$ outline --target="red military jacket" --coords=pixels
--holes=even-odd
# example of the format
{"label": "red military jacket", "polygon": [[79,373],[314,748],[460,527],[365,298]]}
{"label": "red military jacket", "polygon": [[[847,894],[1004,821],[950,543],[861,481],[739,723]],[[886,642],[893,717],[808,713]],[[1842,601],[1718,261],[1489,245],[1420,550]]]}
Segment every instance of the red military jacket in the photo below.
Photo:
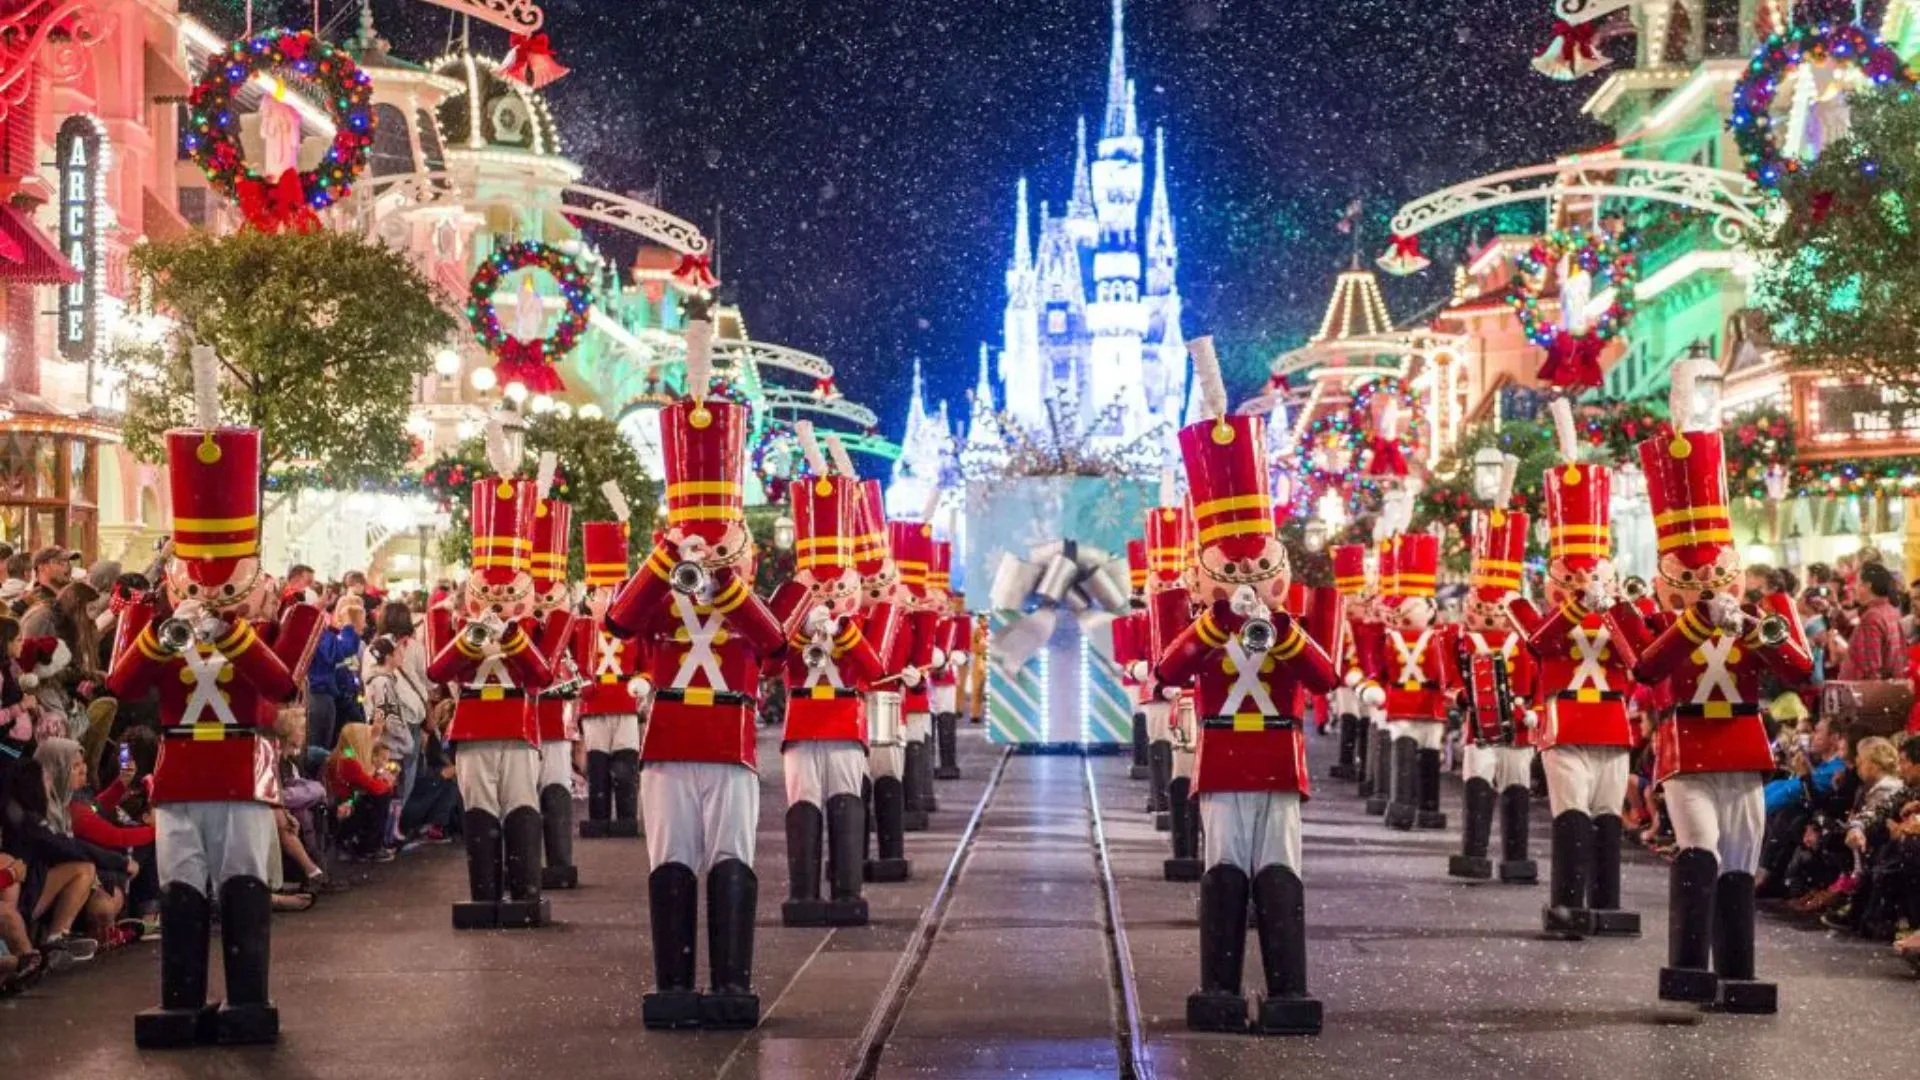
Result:
{"label": "red military jacket", "polygon": [[533,638],[538,626],[531,618],[508,625],[499,642],[475,650],[463,635],[464,618],[457,627],[450,609],[435,608],[429,619],[430,649],[438,648],[426,671],[431,682],[458,684],[458,695],[447,737],[451,742],[500,741],[538,742],[538,724],[530,697],[552,682],[552,669]]}
{"label": "red military jacket", "polygon": [[1144,609],[1131,611],[1115,618],[1111,625],[1113,648],[1113,660],[1118,667],[1122,684],[1133,692],[1135,699],[1142,702],[1150,700],[1151,688],[1133,677],[1129,669],[1137,661],[1148,661],[1148,614]]}
{"label": "red military jacket", "polygon": [[[1506,661],[1508,683],[1516,710],[1523,713],[1531,703],[1535,672],[1531,654],[1524,648],[1521,636],[1513,631],[1475,631],[1462,628],[1456,637],[1469,653],[1475,655],[1497,654]],[[1534,732],[1524,724],[1521,716],[1515,715],[1512,719],[1513,740],[1510,745],[1488,739],[1489,745],[1509,745],[1516,747],[1529,747],[1535,744]],[[1463,737],[1468,744],[1478,742],[1481,733],[1476,723],[1469,722],[1463,726]]]}
{"label": "red military jacket", "polygon": [[[536,646],[546,661],[556,684],[578,670],[571,651],[573,623],[577,620],[568,610],[558,607],[549,611],[541,624]],[[535,698],[534,706],[541,742],[564,742],[578,740],[577,701],[576,697],[560,697],[544,693]]]}
{"label": "red military jacket", "polygon": [[622,640],[589,618],[576,618],[572,625],[571,653],[579,667],[583,684],[578,701],[579,716],[634,715],[639,708],[630,688],[632,680],[640,671],[642,656],[640,642],[632,639]]}
{"label": "red military jacket", "polygon": [[1385,667],[1386,713],[1390,722],[1446,722],[1448,707],[1448,693],[1458,676],[1452,671],[1455,627],[1434,625],[1424,630],[1384,629],[1383,638]]}
{"label": "red military jacket", "polygon": [[119,698],[142,698],[150,688],[158,688],[162,741],[152,792],[155,803],[203,801],[278,803],[280,795],[275,746],[258,736],[272,730],[278,706],[294,698],[320,627],[321,613],[313,604],[293,604],[284,609],[278,625],[240,620],[217,642],[193,645],[178,655],[161,648],[153,623],[156,610],[149,601],[136,601],[123,609],[115,659],[107,678],[107,687]]}
{"label": "red military jacket", "polygon": [[958,669],[951,660],[956,651],[965,651],[970,645],[970,636],[964,626],[968,617],[955,613],[936,613],[932,642],[932,646],[945,654],[945,661],[930,674],[930,686],[956,686],[958,681]]}
{"label": "red military jacket", "polygon": [[783,742],[826,741],[852,741],[867,745],[866,693],[884,673],[884,665],[872,643],[883,640],[897,613],[891,604],[879,603],[868,609],[863,620],[837,618],[827,661],[819,669],[810,666],[805,655],[811,642],[801,627],[806,588],[791,580],[776,593],[770,608],[780,622],[793,627],[780,668],[788,690]]}
{"label": "red military jacket", "polygon": [[932,653],[938,642],[940,614],[930,610],[914,610],[903,613],[894,642],[894,653],[888,665],[890,672],[897,673],[907,666],[913,666],[923,674],[918,686],[901,686],[903,715],[930,713],[931,707],[928,693],[931,677]]}
{"label": "red military jacket", "polygon": [[1627,605],[1617,605],[1614,612],[1629,636],[1643,639],[1633,671],[1636,678],[1651,685],[1666,684],[1673,704],[1655,734],[1656,781],[1682,775],[1733,772],[1770,773],[1775,764],[1761,713],[1760,686],[1761,673],[1770,670],[1790,685],[1802,684],[1811,676],[1811,660],[1789,609],[1789,638],[1778,646],[1762,644],[1756,627],[1743,634],[1729,633],[1711,625],[1704,602],[1681,612],[1677,618],[1663,613],[1656,617],[1665,625],[1656,635]]}
{"label": "red military jacket", "polygon": [[1307,621],[1278,612],[1272,616],[1277,642],[1265,654],[1251,655],[1240,646],[1238,633],[1247,620],[1232,611],[1229,601],[1216,602],[1173,640],[1155,671],[1162,684],[1179,685],[1192,681],[1200,732],[1192,786],[1195,794],[1248,791],[1310,794],[1301,720],[1307,694],[1329,692],[1338,682],[1327,649],[1302,624],[1309,621],[1328,638],[1336,638],[1342,602],[1335,591],[1316,589]]}
{"label": "red military jacket", "polygon": [[702,603],[672,590],[667,579],[673,560],[657,551],[612,602],[607,614],[608,627],[618,636],[643,638],[645,671],[655,690],[642,750],[642,762],[710,762],[757,768],[755,718],[762,661],[774,659],[785,645],[785,634],[764,603],[729,569],[714,573],[712,603]]}
{"label": "red military jacket", "polygon": [[1635,653],[1613,612],[1591,612],[1576,600],[1569,599],[1545,617],[1524,599],[1509,605],[1510,614],[1527,638],[1528,649],[1536,659],[1534,699],[1542,706],[1543,715],[1539,743],[1545,750],[1558,746],[1631,747],[1633,734],[1625,703],[1632,688]]}

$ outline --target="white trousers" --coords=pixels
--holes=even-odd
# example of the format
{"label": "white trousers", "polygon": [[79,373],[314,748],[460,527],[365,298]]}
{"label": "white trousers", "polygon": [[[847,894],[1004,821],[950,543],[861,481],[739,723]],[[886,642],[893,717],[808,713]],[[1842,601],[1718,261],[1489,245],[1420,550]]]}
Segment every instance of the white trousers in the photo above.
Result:
{"label": "white trousers", "polygon": [[1697,848],[1713,852],[1718,856],[1720,873],[1757,872],[1765,824],[1764,786],[1756,773],[1706,773],[1672,777],[1662,784],[1666,807],[1680,849]]}
{"label": "white trousers", "polygon": [[957,692],[957,684],[935,684],[929,687],[929,708],[932,713],[942,713],[955,711]]}
{"label": "white trousers", "polygon": [[653,868],[676,862],[702,874],[716,863],[732,858],[753,866],[760,794],[757,775],[745,766],[703,762],[650,762],[641,770],[640,799],[650,863]]}
{"label": "white trousers", "polygon": [[905,741],[911,743],[927,742],[931,733],[931,714],[927,712],[910,712],[905,714],[904,735]]}
{"label": "white trousers", "polygon": [[155,852],[160,885],[182,882],[210,896],[225,880],[246,875],[267,883],[270,879],[270,861],[278,849],[276,820],[273,806],[254,802],[194,801],[158,805],[155,809]]}
{"label": "white trousers", "polygon": [[540,766],[539,787],[543,789],[550,786],[566,787],[571,793],[573,770],[573,741],[544,741],[540,747]]}
{"label": "white trousers", "polygon": [[541,749],[524,742],[500,740],[458,743],[455,758],[457,783],[465,809],[485,811],[501,821],[516,808],[538,806],[538,786],[542,771]]}
{"label": "white trousers", "polygon": [[810,803],[824,809],[827,800],[837,795],[848,794],[859,796],[868,771],[867,754],[859,743],[850,741],[804,741],[789,744],[782,753],[783,775],[788,805]]}
{"label": "white trousers", "polygon": [[1397,740],[1403,737],[1414,739],[1419,749],[1437,750],[1442,748],[1446,732],[1446,725],[1442,723],[1423,721],[1390,720],[1386,725],[1391,739]]}
{"label": "white trousers", "polygon": [[1476,743],[1466,746],[1463,759],[1463,780],[1485,779],[1499,792],[1513,786],[1531,786],[1531,768],[1535,750],[1531,747],[1492,746]]}
{"label": "white trousers", "polygon": [[901,778],[904,772],[904,744],[898,744],[889,746],[871,746],[868,751],[867,758],[869,775],[876,779],[884,777]]}
{"label": "white trousers", "polygon": [[1563,812],[1571,810],[1583,812],[1592,817],[1622,814],[1629,776],[1629,750],[1619,747],[1565,746],[1543,751],[1543,761],[1548,783],[1551,813],[1556,817]]}
{"label": "white trousers", "polygon": [[1172,709],[1171,704],[1162,700],[1150,700],[1140,704],[1139,708],[1145,718],[1149,742],[1164,742],[1170,739],[1170,717]]}
{"label": "white trousers", "polygon": [[1343,685],[1332,691],[1328,698],[1331,715],[1336,720],[1343,715],[1361,715],[1364,711],[1358,692]]}
{"label": "white trousers", "polygon": [[1223,864],[1239,867],[1252,877],[1269,865],[1282,865],[1299,874],[1301,863],[1301,802],[1298,793],[1254,792],[1207,793],[1199,796],[1205,866]]}
{"label": "white trousers", "polygon": [[580,717],[581,736],[588,752],[610,753],[625,750],[639,751],[640,747],[640,723],[637,714],[606,714]]}

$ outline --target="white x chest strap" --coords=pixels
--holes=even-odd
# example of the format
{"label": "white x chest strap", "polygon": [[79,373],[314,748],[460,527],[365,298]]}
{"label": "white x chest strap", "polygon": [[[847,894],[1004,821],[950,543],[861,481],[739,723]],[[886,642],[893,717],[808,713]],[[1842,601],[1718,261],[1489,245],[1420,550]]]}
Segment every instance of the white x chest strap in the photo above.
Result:
{"label": "white x chest strap", "polygon": [[182,725],[200,724],[207,711],[211,711],[214,719],[223,725],[234,726],[238,723],[230,703],[219,687],[218,676],[230,663],[218,649],[202,655],[197,649],[190,649],[182,654],[182,660],[193,676],[193,688],[183,712]]}
{"label": "white x chest strap", "polygon": [[718,659],[713,650],[714,639],[721,630],[724,622],[724,613],[716,611],[703,620],[695,610],[693,603],[683,594],[676,593],[674,597],[675,608],[688,638],[688,648],[670,685],[673,689],[684,690],[690,687],[696,674],[704,674],[708,688],[716,691],[728,690]]}

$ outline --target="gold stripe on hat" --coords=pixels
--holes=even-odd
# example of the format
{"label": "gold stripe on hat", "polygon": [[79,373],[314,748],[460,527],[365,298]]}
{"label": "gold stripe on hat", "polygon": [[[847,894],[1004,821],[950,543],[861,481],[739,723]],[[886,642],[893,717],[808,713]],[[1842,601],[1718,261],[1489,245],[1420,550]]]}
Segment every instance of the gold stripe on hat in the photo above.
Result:
{"label": "gold stripe on hat", "polygon": [[1490,573],[1500,571],[1504,571],[1517,574],[1523,570],[1523,564],[1516,561],[1483,559],[1474,561],[1474,571]]}
{"label": "gold stripe on hat", "polygon": [[1677,508],[1655,516],[1654,523],[1657,528],[1701,520],[1728,519],[1730,515],[1727,505],[1704,505],[1702,506]]}
{"label": "gold stripe on hat", "polygon": [[665,494],[671,499],[702,495],[743,495],[743,487],[739,482],[719,480],[706,481],[685,481],[669,485]]}
{"label": "gold stripe on hat", "polygon": [[477,554],[471,559],[471,565],[475,568],[505,568],[518,570],[528,568],[525,560],[517,557],[507,556],[481,555]]}
{"label": "gold stripe on hat", "polygon": [[1261,510],[1271,514],[1271,499],[1268,495],[1254,494],[1228,497],[1208,501],[1197,506],[1193,512],[1196,520],[1244,510]]}
{"label": "gold stripe on hat", "polygon": [[1272,535],[1274,530],[1271,516],[1226,522],[1202,529],[1199,535],[1199,542],[1204,545],[1220,539],[1249,534]]}
{"label": "gold stripe on hat", "polygon": [[796,549],[803,551],[819,548],[831,548],[835,550],[847,550],[853,548],[853,542],[849,538],[838,536],[803,537],[796,542]]}
{"label": "gold stripe on hat", "polygon": [[1598,524],[1573,524],[1555,525],[1550,528],[1550,536],[1554,538],[1565,536],[1594,536],[1605,537],[1610,535],[1610,525],[1603,523]]}
{"label": "gold stripe on hat", "polygon": [[259,523],[259,514],[240,517],[222,518],[175,518],[174,525],[176,531],[216,533],[241,531],[256,528]]}
{"label": "gold stripe on hat", "polygon": [[199,544],[176,541],[174,547],[175,554],[190,558],[207,558],[240,557],[256,554],[258,550],[258,540],[252,540],[215,544]]}
{"label": "gold stripe on hat", "polygon": [[474,537],[474,546],[501,547],[517,549],[527,549],[531,547],[531,541],[523,538],[496,534],[479,534]]}
{"label": "gold stripe on hat", "polygon": [[670,523],[707,520],[736,521],[743,519],[743,509],[736,504],[724,505],[696,505],[669,508],[668,519]]}
{"label": "gold stripe on hat", "polygon": [[1711,528],[1661,535],[1658,539],[1658,550],[1664,552],[1696,544],[1730,544],[1733,540],[1733,532],[1727,528]]}
{"label": "gold stripe on hat", "polygon": [[598,562],[600,563],[590,562],[584,564],[584,568],[588,573],[601,572],[617,572],[624,573],[628,568],[625,562]]}
{"label": "gold stripe on hat", "polygon": [[1555,558],[1572,555],[1579,555],[1601,557],[1607,557],[1611,555],[1611,546],[1607,544],[1576,543],[1572,544],[1557,544],[1551,545],[1550,555]]}

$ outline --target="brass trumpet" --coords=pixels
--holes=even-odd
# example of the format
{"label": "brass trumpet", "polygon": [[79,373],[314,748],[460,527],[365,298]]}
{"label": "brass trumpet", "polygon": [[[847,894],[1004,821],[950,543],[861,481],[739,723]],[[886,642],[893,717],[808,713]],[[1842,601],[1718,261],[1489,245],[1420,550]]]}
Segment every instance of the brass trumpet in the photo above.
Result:
{"label": "brass trumpet", "polygon": [[669,573],[669,583],[674,592],[689,596],[695,596],[705,591],[710,583],[710,575],[702,564],[690,561],[682,561],[674,564]]}
{"label": "brass trumpet", "polygon": [[1757,620],[1756,635],[1763,646],[1776,647],[1785,643],[1790,636],[1790,630],[1786,619],[1778,615],[1769,615]]}
{"label": "brass trumpet", "polygon": [[1646,597],[1651,591],[1648,582],[1639,576],[1630,576],[1622,580],[1622,589],[1624,597],[1630,601],[1636,602]]}
{"label": "brass trumpet", "polygon": [[1263,655],[1273,647],[1278,635],[1269,615],[1269,611],[1250,587],[1242,586],[1232,598],[1231,607],[1234,612],[1247,618],[1238,633],[1243,648],[1255,655]]}
{"label": "brass trumpet", "polygon": [[156,636],[160,647],[165,651],[171,653],[182,653],[193,643],[196,635],[194,628],[185,620],[177,618],[169,618],[160,624]]}
{"label": "brass trumpet", "polygon": [[479,620],[469,620],[462,629],[462,638],[469,649],[477,650],[485,647],[496,639],[496,631],[488,624]]}
{"label": "brass trumpet", "polygon": [[813,641],[808,644],[803,651],[803,659],[807,668],[812,671],[823,671],[828,668],[831,661],[831,650],[829,646],[819,641]]}

